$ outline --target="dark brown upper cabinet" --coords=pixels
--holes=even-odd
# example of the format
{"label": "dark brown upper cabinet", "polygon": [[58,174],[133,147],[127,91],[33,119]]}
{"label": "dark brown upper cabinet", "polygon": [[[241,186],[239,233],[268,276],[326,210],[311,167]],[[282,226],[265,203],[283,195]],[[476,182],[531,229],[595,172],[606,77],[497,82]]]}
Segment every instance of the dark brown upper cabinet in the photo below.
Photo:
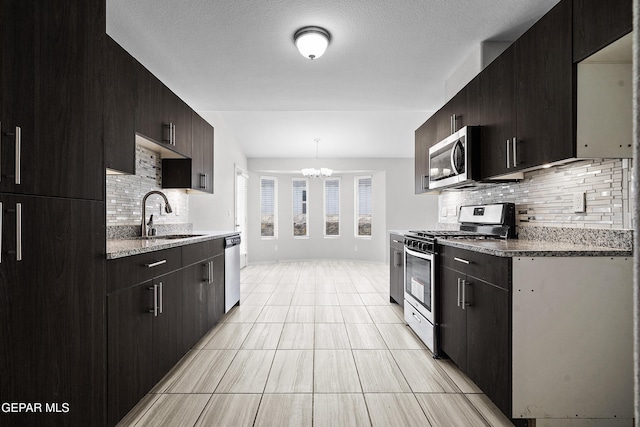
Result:
{"label": "dark brown upper cabinet", "polygon": [[517,104],[517,141],[514,156],[520,170],[574,157],[576,156],[575,140],[574,101],[576,80],[572,57],[572,6],[570,1],[561,1],[520,38],[516,42]]}
{"label": "dark brown upper cabinet", "polygon": [[414,156],[415,164],[415,194],[421,194],[429,191],[429,148],[437,142],[437,123],[433,115],[415,131],[415,152]]}
{"label": "dark brown upper cabinet", "polygon": [[213,127],[196,113],[192,111],[192,151],[191,158],[183,159],[174,159],[170,158],[162,160],[162,188],[180,188],[199,191],[200,192],[213,194],[214,131]]}
{"label": "dark brown upper cabinet", "polygon": [[632,0],[612,0],[608,1],[588,0],[573,0],[573,61],[578,62],[582,60],[633,30],[632,16]]}
{"label": "dark brown upper cabinet", "polygon": [[435,113],[422,125],[415,132],[415,194],[419,194],[429,192],[429,148],[436,144],[464,126],[473,125],[478,125],[480,121],[480,78],[476,77],[453,97],[448,103]]}
{"label": "dark brown upper cabinet", "polygon": [[575,127],[573,102],[575,90],[575,70],[572,63],[571,2],[563,1],[552,9],[480,74],[481,102],[482,178],[486,179],[540,166],[544,164],[575,157]]}
{"label": "dark brown upper cabinet", "polygon": [[476,77],[464,87],[454,96],[436,113],[437,129],[437,142],[441,141],[453,133],[468,125],[479,125],[480,121],[479,106],[479,78]]}
{"label": "dark brown upper cabinet", "polygon": [[105,168],[127,174],[135,174],[135,157],[136,107],[138,99],[136,75],[137,61],[116,42],[107,35],[105,50],[105,101],[104,116]]}
{"label": "dark brown upper cabinet", "polygon": [[142,65],[138,64],[136,75],[138,88],[138,101],[136,119],[136,131],[145,138],[163,147],[186,157],[191,157],[191,108]]}
{"label": "dark brown upper cabinet", "polygon": [[0,192],[101,200],[104,175],[102,140],[103,87],[102,82],[103,65],[104,21],[100,22],[102,5],[96,2],[59,1],[39,2],[26,1],[2,1],[2,36],[1,45],[2,93],[1,122],[2,152],[0,171]]}
{"label": "dark brown upper cabinet", "polygon": [[481,153],[481,171],[483,177],[491,177],[506,174],[513,171],[512,154],[512,140],[516,135],[516,106],[515,45],[514,43],[480,73],[481,107]]}

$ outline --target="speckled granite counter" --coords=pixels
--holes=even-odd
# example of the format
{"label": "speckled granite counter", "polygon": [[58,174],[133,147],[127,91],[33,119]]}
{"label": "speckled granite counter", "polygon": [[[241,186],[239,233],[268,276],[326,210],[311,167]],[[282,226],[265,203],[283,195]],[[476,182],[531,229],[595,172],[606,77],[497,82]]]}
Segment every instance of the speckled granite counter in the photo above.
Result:
{"label": "speckled granite counter", "polygon": [[501,257],[567,257],[590,256],[611,256],[615,257],[620,256],[632,256],[633,252],[630,250],[597,246],[591,246],[574,244],[517,239],[501,240],[478,240],[456,239],[438,239],[439,244],[465,249]]}
{"label": "speckled granite counter", "polygon": [[238,234],[238,232],[228,231],[209,231],[207,232],[196,232],[197,236],[170,240],[161,238],[163,236],[158,236],[154,239],[149,240],[133,239],[119,239],[107,240],[106,247],[106,256],[107,260],[114,259],[175,247],[216,239]]}

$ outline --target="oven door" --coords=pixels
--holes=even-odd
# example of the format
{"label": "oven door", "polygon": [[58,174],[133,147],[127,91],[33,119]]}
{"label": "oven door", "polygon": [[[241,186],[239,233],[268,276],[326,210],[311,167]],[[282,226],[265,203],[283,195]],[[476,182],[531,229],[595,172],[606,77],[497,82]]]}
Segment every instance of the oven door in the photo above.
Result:
{"label": "oven door", "polygon": [[405,277],[404,279],[405,299],[429,321],[433,326],[435,319],[435,297],[434,293],[435,273],[434,254],[423,253],[414,251],[405,247]]}

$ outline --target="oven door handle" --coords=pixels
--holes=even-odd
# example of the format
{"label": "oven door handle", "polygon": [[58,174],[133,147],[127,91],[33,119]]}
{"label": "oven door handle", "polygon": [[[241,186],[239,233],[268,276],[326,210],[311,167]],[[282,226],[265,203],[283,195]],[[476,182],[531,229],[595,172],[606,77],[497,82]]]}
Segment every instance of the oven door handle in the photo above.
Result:
{"label": "oven door handle", "polygon": [[[405,250],[406,254],[410,255],[427,260],[432,261],[432,254],[427,254],[414,251],[405,247]],[[405,261],[406,263],[406,258]]]}

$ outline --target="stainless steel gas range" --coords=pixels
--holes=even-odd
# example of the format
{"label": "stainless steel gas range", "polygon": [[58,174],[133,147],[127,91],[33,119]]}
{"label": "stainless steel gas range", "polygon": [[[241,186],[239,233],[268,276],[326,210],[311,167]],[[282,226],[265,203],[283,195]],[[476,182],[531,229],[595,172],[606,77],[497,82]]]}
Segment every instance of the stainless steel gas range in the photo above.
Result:
{"label": "stainless steel gas range", "polygon": [[449,230],[411,231],[405,235],[404,243],[405,247],[404,310],[405,321],[432,352],[435,357],[439,357],[438,334],[439,309],[438,258],[438,240],[459,238],[476,239],[515,238],[515,205],[511,203],[463,206],[460,209],[458,218],[460,230]]}

